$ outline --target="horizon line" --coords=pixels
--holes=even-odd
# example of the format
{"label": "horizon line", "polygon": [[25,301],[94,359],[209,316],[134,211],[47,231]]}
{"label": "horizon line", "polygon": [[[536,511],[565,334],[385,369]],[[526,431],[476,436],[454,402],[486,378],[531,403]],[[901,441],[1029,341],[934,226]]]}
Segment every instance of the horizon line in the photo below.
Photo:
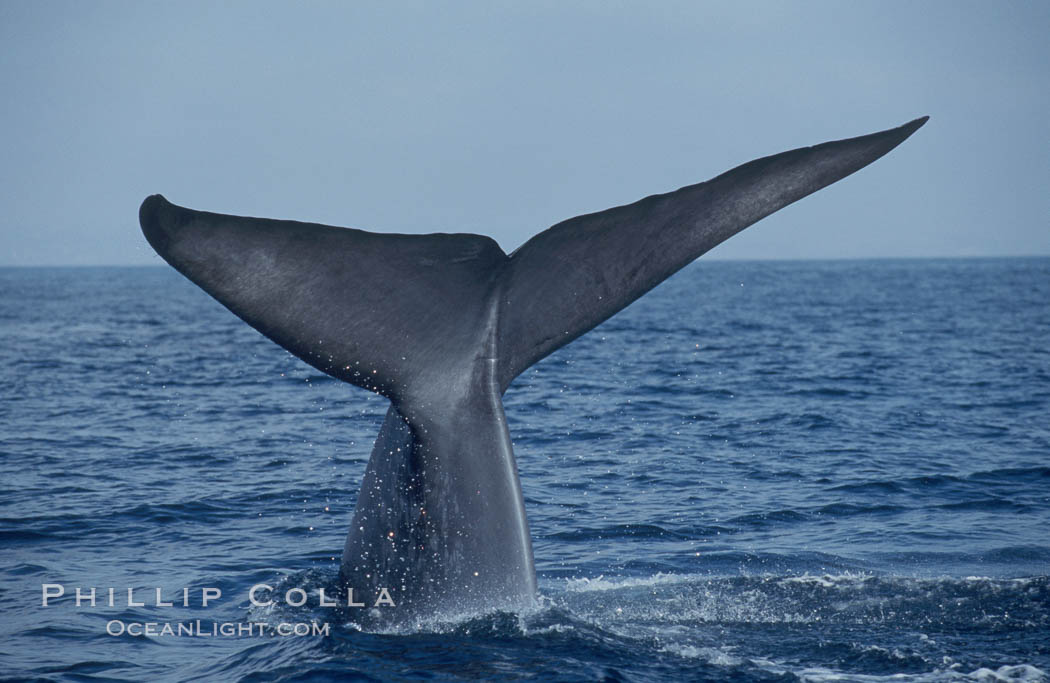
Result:
{"label": "horizon line", "polygon": [[[703,259],[709,262],[760,263],[874,261],[969,260],[990,260],[1050,258],[1049,253],[956,255],[852,256],[837,256],[833,257],[811,256],[787,257],[761,257],[709,256],[703,255],[684,267],[688,267]],[[166,262],[160,260],[155,263],[39,263],[25,264],[0,262],[0,268],[6,269],[29,268],[171,268]]]}

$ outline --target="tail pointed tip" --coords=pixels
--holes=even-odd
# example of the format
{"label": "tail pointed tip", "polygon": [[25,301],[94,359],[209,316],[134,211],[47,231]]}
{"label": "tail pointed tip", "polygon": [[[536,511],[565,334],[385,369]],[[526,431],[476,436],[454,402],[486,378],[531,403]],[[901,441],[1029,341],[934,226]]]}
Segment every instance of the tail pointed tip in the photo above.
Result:
{"label": "tail pointed tip", "polygon": [[154,249],[163,255],[163,249],[169,239],[168,228],[171,221],[166,219],[166,209],[172,206],[161,194],[154,194],[147,197],[142,203],[139,210],[139,221],[143,234]]}
{"label": "tail pointed tip", "polygon": [[163,195],[159,194],[154,194],[145,198],[140,206],[139,213],[140,224],[144,227],[156,217],[156,213],[164,206],[169,204]]}
{"label": "tail pointed tip", "polygon": [[903,125],[902,127],[909,135],[925,124],[930,118],[928,115],[924,115],[913,120]]}
{"label": "tail pointed tip", "polygon": [[888,129],[879,133],[872,134],[872,138],[877,138],[889,145],[877,156],[881,156],[906,140],[920,128],[929,120],[929,116],[921,116],[894,128]]}

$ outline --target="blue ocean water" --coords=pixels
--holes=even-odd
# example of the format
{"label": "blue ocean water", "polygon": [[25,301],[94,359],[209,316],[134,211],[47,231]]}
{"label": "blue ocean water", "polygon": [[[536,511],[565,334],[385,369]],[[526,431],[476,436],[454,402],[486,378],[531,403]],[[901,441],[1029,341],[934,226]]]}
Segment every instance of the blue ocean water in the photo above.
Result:
{"label": "blue ocean water", "polygon": [[[505,395],[533,538],[542,599],[535,611],[420,624],[400,632],[362,632],[350,612],[317,605],[316,589],[332,586],[361,475],[387,405],[385,400],[323,376],[272,344],[168,268],[0,269],[0,676],[46,680],[458,680],[462,679],[826,681],[1048,680],[1050,655],[1050,258],[990,260],[904,260],[829,262],[697,262],[606,323],[524,373]],[[256,584],[309,591],[307,605],[252,606],[248,592]],[[197,627],[196,634],[130,635],[142,624]],[[327,634],[281,635],[284,624],[327,625]],[[60,585],[66,594],[41,605],[44,584]],[[248,633],[222,635],[223,624],[259,624]],[[203,589],[222,593],[202,607]]]}

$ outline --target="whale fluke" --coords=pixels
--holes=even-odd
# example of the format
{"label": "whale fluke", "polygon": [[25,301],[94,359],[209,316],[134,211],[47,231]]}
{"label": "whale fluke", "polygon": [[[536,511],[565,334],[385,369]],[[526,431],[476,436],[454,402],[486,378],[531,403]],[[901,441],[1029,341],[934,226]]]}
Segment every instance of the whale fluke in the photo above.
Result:
{"label": "whale fluke", "polygon": [[157,194],[146,198],[140,209],[140,222],[147,240],[166,261],[255,328],[308,363],[337,378],[377,392],[396,401],[405,401],[409,389],[436,378],[452,357],[473,346],[485,314],[483,309],[492,280],[505,264],[506,256],[492,238],[463,234],[404,235],[384,234],[291,221],[229,216],[178,207]]}
{"label": "whale fluke", "polygon": [[706,182],[681,188],[671,193],[650,196],[632,204],[566,220],[537,235],[513,253],[506,278],[505,311],[501,328],[501,383],[505,388],[524,369],[612,316],[699,256],[762,218],[866,166],[896,147],[929,119],[923,116],[900,127],[874,134],[807,147],[751,161]]}
{"label": "whale fluke", "polygon": [[147,240],[166,261],[262,333],[321,371],[389,398],[392,403],[368,465],[341,562],[342,580],[360,595],[388,588],[401,618],[443,611],[477,611],[528,604],[535,595],[535,571],[522,497],[501,398],[515,377],[535,362],[604,321],[711,248],[769,214],[856,171],[893,149],[927,121],[925,117],[884,132],[808,147],[752,161],[708,181],[601,212],[568,219],[535,236],[508,257],[491,238],[467,234],[396,235],[291,221],[231,216],[181,208],[155,194],[140,207],[140,223]]}

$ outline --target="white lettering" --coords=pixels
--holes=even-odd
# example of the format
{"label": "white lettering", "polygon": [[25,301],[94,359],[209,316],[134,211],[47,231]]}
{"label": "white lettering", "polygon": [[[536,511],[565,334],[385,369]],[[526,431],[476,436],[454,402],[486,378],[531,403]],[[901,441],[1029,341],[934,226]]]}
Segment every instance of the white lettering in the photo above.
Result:
{"label": "white lettering", "polygon": [[323,587],[319,589],[319,607],[336,607],[338,603],[334,600],[326,601],[326,597],[324,588]]}
{"label": "white lettering", "polygon": [[[134,601],[133,596],[133,588],[129,587],[128,590],[128,597],[127,606],[132,607],[139,607],[146,606],[144,602],[140,603]],[[129,628],[129,634],[130,632],[130,626]]]}
{"label": "white lettering", "polygon": [[[75,590],[75,603],[76,607],[80,607],[82,602],[85,598],[82,593],[82,589],[78,586]],[[87,599],[91,600],[90,601],[90,606],[95,607],[95,589],[96,588],[92,587],[89,594]]]}
{"label": "white lettering", "polygon": [[[307,599],[306,591],[300,588],[294,588],[288,590],[286,593],[285,598],[288,605],[297,607],[304,605]],[[302,597],[297,601],[293,601],[292,595],[294,592]]]}
{"label": "white lettering", "polygon": [[206,607],[211,599],[218,600],[221,596],[221,590],[217,588],[204,587],[202,593],[202,607]]}
{"label": "white lettering", "polygon": [[266,584],[258,584],[253,586],[249,594],[250,601],[253,606],[260,607],[266,607],[272,605],[273,603],[272,599],[265,602],[259,602],[256,598],[256,591],[265,589],[268,592],[272,592],[273,588]]}
{"label": "white lettering", "polygon": [[[57,598],[65,594],[64,586],[57,584],[42,584],[42,606],[47,607],[49,598]],[[58,592],[54,592],[56,588]]]}
{"label": "white lettering", "polygon": [[[111,636],[127,635],[135,637],[148,637],[152,638],[167,636],[225,637],[264,636],[268,631],[268,625],[264,622],[248,622],[244,623],[234,622],[212,623],[210,629],[205,628],[201,621],[172,623],[173,622],[124,622],[120,620],[111,620],[106,623],[106,633]],[[274,629],[279,636],[330,636],[330,627],[329,623],[306,622],[282,622]]]}
{"label": "white lettering", "polygon": [[374,607],[378,607],[382,604],[392,607],[396,606],[389,593],[386,588],[381,588],[379,596],[374,604]]}
{"label": "white lettering", "polygon": [[160,587],[156,587],[156,607],[170,607],[174,606],[172,602],[162,602],[162,592]]}

